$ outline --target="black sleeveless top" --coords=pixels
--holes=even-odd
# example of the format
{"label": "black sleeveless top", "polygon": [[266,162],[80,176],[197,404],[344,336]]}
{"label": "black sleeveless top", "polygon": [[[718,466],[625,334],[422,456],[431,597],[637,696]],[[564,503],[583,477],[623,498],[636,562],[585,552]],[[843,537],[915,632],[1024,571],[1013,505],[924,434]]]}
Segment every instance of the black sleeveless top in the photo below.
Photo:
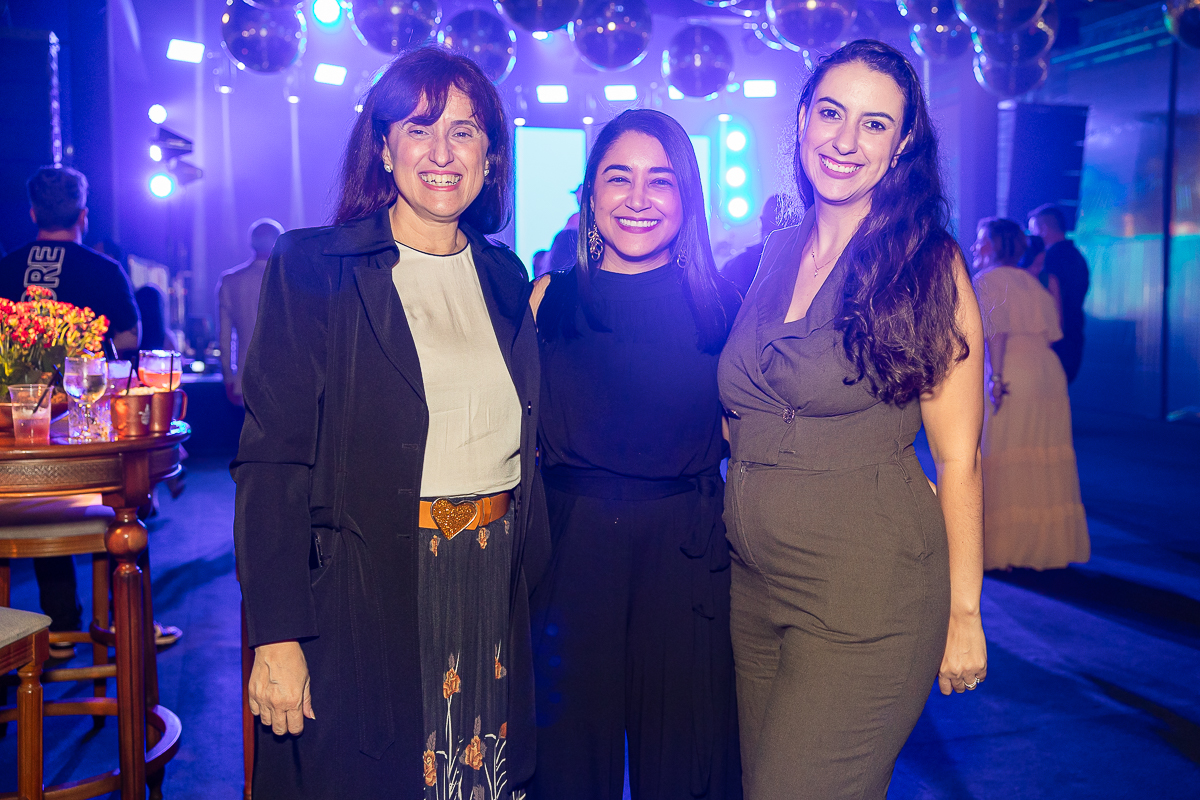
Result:
{"label": "black sleeveless top", "polygon": [[[673,263],[636,276],[596,270],[591,281],[608,331],[593,330],[576,307],[577,339],[557,333],[541,344],[542,374],[540,429],[541,463],[543,471],[564,467],[574,473],[602,477],[616,476],[651,481],[672,481],[715,472],[724,453],[717,379],[717,355],[701,351],[693,315],[684,295],[681,270]],[[573,274],[552,277],[542,307],[568,302],[576,286]]]}

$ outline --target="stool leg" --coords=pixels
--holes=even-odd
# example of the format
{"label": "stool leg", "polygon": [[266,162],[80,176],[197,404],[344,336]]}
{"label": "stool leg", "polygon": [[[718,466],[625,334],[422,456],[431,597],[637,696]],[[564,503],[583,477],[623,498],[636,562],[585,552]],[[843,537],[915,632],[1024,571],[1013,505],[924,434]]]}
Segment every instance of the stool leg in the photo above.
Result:
{"label": "stool leg", "polygon": [[248,644],[248,631],[244,603],[241,610],[242,680],[242,712],[244,779],[244,787],[243,794],[244,800],[251,800],[255,754],[256,719],[250,711],[248,700],[248,685],[253,665],[254,653]]}
{"label": "stool leg", "polygon": [[137,565],[137,558],[146,545],[146,530],[137,518],[137,507],[115,508],[116,516],[105,537],[107,549],[117,560],[112,582],[116,640],[119,758],[121,797],[130,800],[140,800],[145,797],[146,786],[145,739],[145,641],[142,575]]}
{"label": "stool leg", "polygon": [[[94,553],[92,557],[92,600],[93,622],[96,628],[107,630],[110,625],[110,569],[108,553]],[[92,646],[93,666],[107,665],[109,661],[108,645],[94,642]],[[107,679],[94,679],[93,684],[93,697],[105,697],[107,693]],[[93,716],[94,728],[104,727],[106,717],[102,715]]]}
{"label": "stool leg", "polygon": [[[148,547],[140,553],[139,562],[142,574],[145,638],[145,680],[146,702],[148,707],[159,705],[159,693],[157,667],[157,651],[154,627],[154,619],[149,551]],[[148,774],[147,779],[150,800],[162,800],[162,786],[165,776],[165,768]],[[152,727],[147,727],[148,747],[152,747],[161,737],[160,731]]]}
{"label": "stool leg", "polygon": [[24,800],[42,800],[44,759],[43,746],[43,690],[40,680],[43,662],[48,656],[48,631],[42,630],[35,635],[34,658],[19,670],[20,684],[17,698],[18,720],[18,796]]}

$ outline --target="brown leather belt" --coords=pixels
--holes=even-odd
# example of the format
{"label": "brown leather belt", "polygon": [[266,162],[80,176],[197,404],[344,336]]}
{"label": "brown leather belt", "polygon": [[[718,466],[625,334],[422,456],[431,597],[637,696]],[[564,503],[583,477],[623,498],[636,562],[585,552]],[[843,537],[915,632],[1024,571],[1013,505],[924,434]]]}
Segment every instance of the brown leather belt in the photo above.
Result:
{"label": "brown leather belt", "polygon": [[419,519],[419,527],[427,529],[439,530],[447,539],[451,539],[463,530],[473,530],[501,519],[508,512],[514,496],[510,490],[493,495],[456,503],[446,498],[439,498],[433,501],[420,500]]}

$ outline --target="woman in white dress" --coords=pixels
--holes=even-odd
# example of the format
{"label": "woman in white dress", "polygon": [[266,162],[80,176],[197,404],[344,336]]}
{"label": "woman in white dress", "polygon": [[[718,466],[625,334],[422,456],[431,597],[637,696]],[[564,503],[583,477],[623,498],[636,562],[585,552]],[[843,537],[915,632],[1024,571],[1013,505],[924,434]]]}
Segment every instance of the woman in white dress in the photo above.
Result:
{"label": "woman in white dress", "polygon": [[976,271],[974,282],[983,317],[986,346],[985,377],[988,394],[982,444],[984,492],[984,569],[1027,567],[1042,570],[1089,560],[1090,547],[1072,440],[1070,408],[1065,374],[1050,344],[1063,338],[1054,299],[1031,274],[1017,266],[1027,244],[1019,224],[1007,219],[988,218],[980,221],[972,250]]}

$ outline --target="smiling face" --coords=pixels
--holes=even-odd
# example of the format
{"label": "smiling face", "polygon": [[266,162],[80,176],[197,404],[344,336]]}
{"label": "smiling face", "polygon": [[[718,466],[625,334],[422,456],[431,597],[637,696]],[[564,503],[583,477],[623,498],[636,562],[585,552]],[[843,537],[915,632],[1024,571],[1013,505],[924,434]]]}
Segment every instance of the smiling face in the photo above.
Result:
{"label": "smiling face", "polygon": [[392,124],[384,141],[383,162],[390,169],[399,193],[396,210],[402,217],[415,217],[427,223],[454,223],[481,192],[487,163],[488,137],[474,117],[474,110],[468,97],[457,88],[451,87],[442,116],[433,124],[420,124],[413,121],[427,112],[427,104],[424,100],[409,118]]}
{"label": "smiling face", "polygon": [[898,85],[890,76],[873,70],[859,61],[831,67],[816,87],[810,107],[800,109],[800,149],[801,163],[817,197],[826,203],[844,205],[868,203],[875,187],[894,164],[905,142],[901,129],[904,112],[904,97]]}
{"label": "smiling face", "polygon": [[636,131],[628,131],[617,138],[599,163],[591,202],[593,218],[605,245],[603,269],[618,271],[644,271],[664,264],[670,259],[670,248],[682,225],[683,212],[678,180],[662,145],[655,137]]}
{"label": "smiling face", "polygon": [[995,264],[995,249],[991,239],[988,234],[988,229],[986,225],[980,225],[977,230],[977,238],[970,248],[973,261],[973,269],[977,272]]}

